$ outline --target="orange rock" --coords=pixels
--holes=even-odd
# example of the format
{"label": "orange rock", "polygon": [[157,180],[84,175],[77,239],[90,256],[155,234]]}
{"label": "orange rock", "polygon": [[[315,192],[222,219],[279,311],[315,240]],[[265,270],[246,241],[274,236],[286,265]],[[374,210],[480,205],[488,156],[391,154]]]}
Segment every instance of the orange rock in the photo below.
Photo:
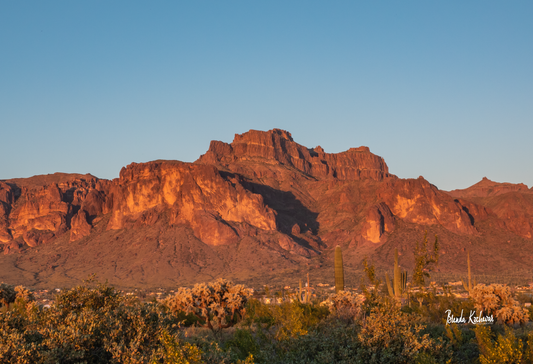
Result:
{"label": "orange rock", "polygon": [[73,217],[71,220],[70,239],[71,242],[82,238],[89,235],[91,231],[92,226],[88,223],[87,218],[88,218],[88,214],[84,209],[80,209]]}
{"label": "orange rock", "polygon": [[55,236],[54,232],[49,231],[45,231],[34,229],[30,229],[32,230],[26,231],[23,235],[23,239],[26,244],[31,247],[35,247],[39,245],[44,244],[52,240]]}
{"label": "orange rock", "polygon": [[377,204],[379,205],[374,205],[368,210],[365,224],[361,232],[363,237],[368,241],[375,243],[383,242],[383,235],[386,233],[391,233],[394,229],[394,218],[388,206],[384,203]]}
{"label": "orange rock", "polygon": [[493,224],[500,228],[506,229],[515,233],[520,236],[530,239],[533,238],[533,188],[529,190],[526,185],[522,184],[500,183],[491,181],[485,177],[479,182],[468,188],[460,190],[456,190],[448,192],[451,196],[460,197],[460,202],[468,211],[475,221],[481,221],[495,215],[499,220],[494,221]]}
{"label": "orange rock", "polygon": [[239,239],[239,235],[236,230],[225,221],[215,214],[204,211],[195,211],[193,217],[189,222],[196,236],[202,241],[207,244],[216,246],[219,245],[226,245],[236,243]]}
{"label": "orange rock", "polygon": [[[119,272],[114,262],[127,253],[130,260],[143,265],[122,270],[122,275],[137,274],[136,279],[144,279],[145,275],[158,275],[165,269],[171,277],[189,274],[195,278],[199,268],[207,275],[221,274],[226,267],[233,273],[250,267],[262,275],[261,269],[275,270],[274,260],[280,269],[291,269],[314,256],[326,263],[329,248],[339,244],[346,248],[346,263],[355,268],[365,254],[390,264],[392,251],[398,246],[401,255],[413,249],[409,247],[427,231],[438,234],[446,254],[442,261],[455,264],[458,252],[464,252],[470,242],[477,250],[489,245],[496,252],[501,241],[508,247],[528,247],[533,234],[533,190],[523,185],[499,184],[486,179],[467,189],[448,192],[441,191],[424,179],[399,179],[390,173],[383,159],[371,153],[368,147],[351,148],[343,153],[326,153],[322,147],[308,148],[296,143],[289,132],[276,129],[265,132],[252,130],[234,138],[232,143],[213,141],[207,152],[194,163],[159,161],[129,165],[121,170],[119,178],[109,181],[86,175],[55,174],[0,182],[0,251],[11,254],[58,240],[57,249],[66,249],[64,233],[69,232],[71,242],[86,236],[85,252],[106,248],[112,257],[104,261],[113,268],[113,277]],[[94,253],[94,264],[102,264],[99,251]],[[56,249],[55,243],[41,249]],[[150,255],[137,261],[137,255]],[[476,259],[472,248],[472,262]],[[153,265],[145,262],[158,261]]]}
{"label": "orange rock", "polygon": [[500,183],[492,181],[485,177],[481,181],[465,189],[459,189],[448,192],[449,195],[456,198],[464,198],[483,197],[496,196],[510,192],[529,192],[528,187],[524,184]]}
{"label": "orange rock", "polygon": [[321,147],[309,149],[294,142],[290,133],[279,129],[274,129],[267,132],[252,130],[240,135],[236,134],[233,142],[229,144],[218,141],[212,141],[208,152],[200,157],[196,163],[211,164],[218,164],[227,166],[233,163],[255,161],[262,163],[277,163],[295,168],[304,173],[320,179],[333,178],[344,180],[351,180],[368,179],[381,180],[387,177],[393,177],[388,172],[388,167],[382,158],[371,153],[367,147],[352,148],[345,152],[333,154],[325,153]]}
{"label": "orange rock", "polygon": [[107,212],[106,199],[105,192],[99,191],[96,189],[91,189],[86,195],[81,204],[81,209],[85,211],[89,217],[93,218],[103,213]]}
{"label": "orange rock", "polygon": [[[102,213],[105,209],[105,195],[95,189],[98,181],[96,177],[87,175],[57,173],[52,175],[35,176],[25,179],[14,179],[4,182],[0,182],[0,241],[5,243],[21,237],[24,242],[30,246],[35,246],[46,242],[66,232],[70,227],[72,211],[78,210],[81,204],[95,216]],[[86,196],[90,198],[85,204]]]}
{"label": "orange rock", "polygon": [[[154,208],[173,211],[170,223],[189,223],[199,238],[214,245],[225,244],[234,241],[238,235],[229,224],[234,223],[244,223],[263,230],[276,230],[275,213],[264,204],[262,196],[250,192],[237,183],[230,182],[222,177],[216,168],[211,166],[171,161],[155,161],[141,164],[133,163],[121,171],[119,180],[112,190],[113,198],[113,209],[108,229],[120,229],[125,227],[127,223],[137,219],[146,211]],[[213,228],[211,234],[206,226]]]}
{"label": "orange rock", "polygon": [[6,183],[0,181],[0,243],[4,243],[9,242],[12,238],[11,234],[8,228],[8,217],[11,210],[11,207],[14,201],[14,192],[12,187]]}
{"label": "orange rock", "polygon": [[62,195],[56,183],[37,190],[32,190],[28,191],[21,196],[22,202],[18,201],[18,205],[10,214],[9,219],[11,223],[10,228],[14,238],[21,236],[27,231],[33,229],[50,231],[60,233],[66,231],[66,217],[69,211],[69,205],[62,201]]}
{"label": "orange rock", "polygon": [[300,226],[298,224],[294,224],[291,230],[291,233],[294,235],[299,235],[301,231]]}
{"label": "orange rock", "polygon": [[473,225],[468,214],[463,209],[461,205],[450,196],[425,180],[422,176],[417,179],[395,180],[391,180],[381,186],[378,192],[378,196],[385,202],[395,216],[411,223],[426,225],[433,225],[438,224],[453,232],[470,235],[478,233],[476,229]]}
{"label": "orange rock", "polygon": [[10,206],[14,203],[15,197],[15,189],[10,185],[4,182],[0,181],[0,203],[4,204],[5,207]]}

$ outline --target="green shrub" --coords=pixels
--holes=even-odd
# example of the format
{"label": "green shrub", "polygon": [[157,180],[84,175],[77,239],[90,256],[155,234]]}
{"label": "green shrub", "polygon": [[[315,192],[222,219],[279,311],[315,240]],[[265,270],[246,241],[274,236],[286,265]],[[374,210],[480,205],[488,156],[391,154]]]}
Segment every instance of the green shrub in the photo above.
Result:
{"label": "green shrub", "polygon": [[246,314],[243,321],[244,324],[249,326],[253,324],[262,325],[266,326],[268,328],[272,326],[275,322],[273,314],[271,309],[271,305],[265,304],[256,299],[250,299],[247,304],[246,309]]}
{"label": "green shrub", "polygon": [[136,298],[122,296],[113,288],[100,284],[95,287],[81,286],[60,292],[53,304],[47,309],[40,308],[33,302],[27,302],[22,296],[14,309],[0,315],[0,362],[13,363],[147,363],[163,356],[161,331],[166,330],[170,333],[176,333],[178,328],[178,320],[163,307],[154,303],[141,304]]}
{"label": "green shrub", "polygon": [[241,360],[245,360],[251,356],[257,360],[261,361],[262,356],[261,351],[260,345],[250,330],[242,329],[237,329],[234,334],[232,338],[225,343],[224,348],[227,350],[232,350],[236,353],[237,357]]}
{"label": "green shrub", "polygon": [[[496,325],[492,326],[442,325],[446,308],[458,313],[462,307],[468,313],[472,301],[460,301],[451,295],[437,296],[431,291],[424,293],[422,304],[400,307],[400,302],[380,293],[378,289],[365,291],[365,301],[356,300],[357,313],[352,320],[342,320],[339,315],[330,314],[328,307],[297,302],[268,305],[255,300],[248,300],[244,320],[235,327],[216,334],[208,329],[196,328],[180,329],[181,323],[188,319],[183,311],[173,311],[156,301],[144,303],[134,296],[125,296],[105,284],[86,284],[62,292],[55,297],[55,302],[47,309],[36,305],[27,289],[18,289],[15,301],[9,304],[9,309],[0,311],[0,363],[126,363],[130,364],[197,363],[219,364],[284,363],[447,363],[490,363],[533,362],[533,331],[530,324],[515,328]],[[339,302],[352,302],[352,295],[343,295]]]}
{"label": "green shrub", "polygon": [[197,364],[203,363],[201,350],[196,346],[186,342],[182,343],[179,339],[173,336],[165,330],[163,330],[160,335],[160,340],[162,344],[163,356],[157,360],[153,360],[151,364],[156,364],[160,363],[169,364]]}
{"label": "green shrub", "polygon": [[522,340],[517,339],[511,328],[507,327],[506,326],[504,335],[499,334],[496,340],[493,339],[494,335],[491,331],[490,327],[484,326],[478,326],[475,330],[477,340],[481,354],[479,358],[481,364],[490,364],[521,363],[524,356],[523,348],[524,346]]}
{"label": "green shrub", "polygon": [[363,324],[358,336],[359,341],[364,349],[363,356],[367,363],[408,363],[413,361],[420,353],[425,352],[439,351],[443,345],[430,338],[428,334],[422,334],[423,326],[412,322],[412,318],[400,310],[400,305],[395,301],[384,299],[382,304],[377,306],[372,309],[371,313]]}

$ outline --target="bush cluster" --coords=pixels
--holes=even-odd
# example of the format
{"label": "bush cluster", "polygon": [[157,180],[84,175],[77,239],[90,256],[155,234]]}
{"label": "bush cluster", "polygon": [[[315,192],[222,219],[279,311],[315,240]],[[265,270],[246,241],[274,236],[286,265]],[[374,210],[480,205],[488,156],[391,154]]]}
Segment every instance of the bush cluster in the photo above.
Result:
{"label": "bush cluster", "polygon": [[493,314],[499,323],[512,324],[521,324],[529,321],[529,313],[527,309],[521,307],[518,301],[512,297],[510,287],[499,284],[486,285],[482,284],[477,284],[472,290],[470,294],[475,303],[476,310],[487,312],[489,314]]}
{"label": "bush cluster", "polygon": [[[344,291],[331,296],[326,302],[283,302],[279,304],[266,304],[249,296],[245,288],[225,280],[219,280],[208,284],[200,284],[190,289],[181,289],[174,295],[163,301],[142,302],[136,297],[124,295],[111,286],[91,282],[59,293],[50,307],[44,308],[36,304],[30,291],[21,287],[2,285],[0,293],[4,299],[0,313],[0,363],[144,363],[148,364],[165,363],[284,363],[533,363],[533,331],[525,319],[518,320],[496,312],[510,305],[518,313],[517,302],[505,287],[478,287],[470,300],[459,300],[449,293],[438,297],[434,291],[426,290],[404,302],[375,290],[363,289],[364,295]],[[500,319],[501,325],[476,326],[443,324],[445,309],[468,310],[475,307],[491,310]]]}

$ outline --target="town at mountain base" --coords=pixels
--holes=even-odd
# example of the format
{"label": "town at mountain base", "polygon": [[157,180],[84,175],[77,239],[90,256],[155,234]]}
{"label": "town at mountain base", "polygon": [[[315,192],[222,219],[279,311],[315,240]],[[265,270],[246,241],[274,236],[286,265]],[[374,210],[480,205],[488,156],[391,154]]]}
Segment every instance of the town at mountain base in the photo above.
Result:
{"label": "town at mountain base", "polygon": [[365,147],[352,148],[342,153],[326,153],[321,147],[307,148],[295,142],[289,132],[276,129],[265,132],[252,130],[235,137],[231,144],[213,140],[208,151],[194,163],[160,160],[144,163],[132,163],[120,171],[120,177],[110,181],[87,175],[60,173],[0,181],[0,280],[30,286],[75,285],[92,273],[118,286],[173,286],[224,277],[247,283],[294,279],[308,271],[318,279],[327,279],[333,270],[333,250],[338,244],[343,248],[345,268],[356,276],[365,257],[384,269],[390,266],[395,248],[399,249],[400,265],[408,269],[414,265],[413,248],[427,230],[431,239],[438,234],[441,254],[438,268],[441,273],[464,273],[466,269],[466,251],[470,252],[472,269],[480,274],[500,274],[504,272],[531,272],[530,262],[533,257],[533,190],[522,184],[498,183],[486,179],[464,190],[442,191],[423,178],[401,179],[390,173],[384,160]]}

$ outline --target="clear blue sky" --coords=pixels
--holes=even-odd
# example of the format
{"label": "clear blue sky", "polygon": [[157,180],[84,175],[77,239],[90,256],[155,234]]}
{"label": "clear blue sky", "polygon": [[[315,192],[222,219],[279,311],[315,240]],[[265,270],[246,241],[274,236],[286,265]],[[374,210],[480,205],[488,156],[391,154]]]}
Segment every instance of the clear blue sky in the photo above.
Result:
{"label": "clear blue sky", "polygon": [[235,133],[276,128],[289,130],[297,142],[310,148],[320,145],[328,152],[340,152],[363,144],[385,159],[391,172],[403,178],[423,176],[442,190],[468,187],[485,176],[496,181],[533,184],[533,1],[523,1],[231,1],[0,1],[0,179],[58,172],[89,173],[101,178],[117,178],[121,168],[129,163],[163,159],[194,161],[207,150],[211,139],[231,142]]}

